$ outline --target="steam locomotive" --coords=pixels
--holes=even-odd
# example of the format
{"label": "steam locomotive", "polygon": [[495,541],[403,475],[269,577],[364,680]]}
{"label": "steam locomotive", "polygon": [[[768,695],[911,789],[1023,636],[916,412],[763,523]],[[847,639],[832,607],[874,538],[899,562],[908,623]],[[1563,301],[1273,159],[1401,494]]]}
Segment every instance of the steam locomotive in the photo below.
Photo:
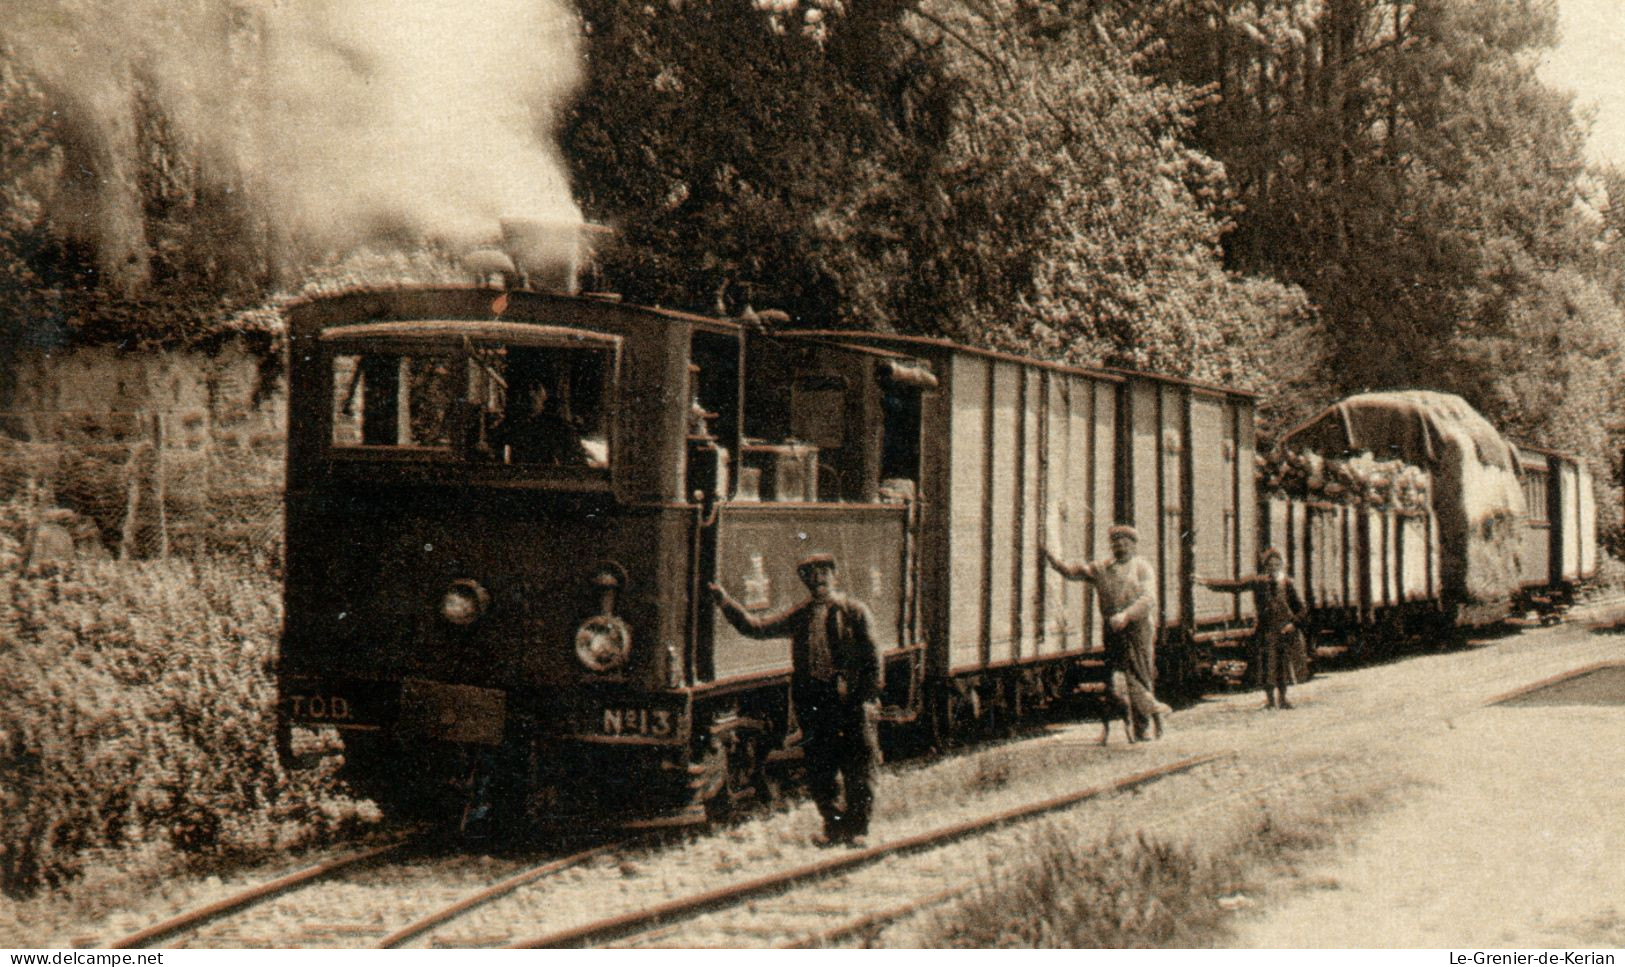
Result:
{"label": "steam locomotive", "polygon": [[[278,669],[282,746],[296,728],[337,727],[352,779],[385,802],[502,780],[531,822],[639,828],[699,822],[765,790],[800,754],[787,645],[744,639],[715,613],[705,587],[717,580],[751,609],[781,609],[802,597],[794,563],[815,549],[836,555],[842,585],[872,607],[885,668],[884,731],[942,742],[1099,685],[1103,634],[1088,586],[1065,582],[1043,562],[1046,540],[1063,557],[1100,556],[1110,524],[1132,520],[1157,575],[1163,676],[1193,683],[1232,660],[1252,630],[1251,600],[1205,589],[1192,578],[1249,574],[1262,540],[1282,544],[1322,627],[1364,630],[1415,617],[1451,621],[1469,592],[1447,559],[1469,552],[1435,509],[1451,499],[1436,484],[1431,505],[1411,511],[1259,492],[1251,393],[1141,372],[1073,367],[903,335],[789,329],[626,304],[615,298],[476,286],[349,291],[292,305],[286,529],[286,622]],[[1532,520],[1517,501],[1518,550],[1545,541],[1547,570],[1519,573],[1505,595],[1577,581],[1595,563],[1584,468],[1567,457],[1531,449],[1503,454],[1546,517]]]}

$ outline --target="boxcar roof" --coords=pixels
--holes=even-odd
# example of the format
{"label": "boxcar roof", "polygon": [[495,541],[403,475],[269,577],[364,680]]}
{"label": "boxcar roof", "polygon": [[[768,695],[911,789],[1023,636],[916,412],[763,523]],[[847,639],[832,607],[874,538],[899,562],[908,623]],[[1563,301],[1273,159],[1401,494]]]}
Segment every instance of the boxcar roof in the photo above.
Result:
{"label": "boxcar roof", "polygon": [[1116,367],[1091,367],[1074,365],[964,345],[944,338],[902,334],[841,330],[787,330],[776,333],[781,336],[820,337],[841,340],[857,340],[891,342],[899,345],[944,349],[987,358],[1038,366],[1049,369],[1111,381],[1122,381],[1129,378],[1146,379],[1177,384],[1212,393],[1254,399],[1259,395],[1252,391],[1180,377]]}
{"label": "boxcar roof", "polygon": [[1178,376],[1116,367],[1108,367],[1108,372],[1119,373],[1127,377],[1152,380],[1185,386],[1201,392],[1224,396],[1231,396],[1249,399],[1257,399],[1260,394],[1250,390]]}
{"label": "boxcar roof", "polygon": [[923,349],[948,350],[988,358],[1031,365],[1120,383],[1123,377],[1107,370],[1076,366],[963,345],[944,338],[853,330],[780,330],[772,334],[784,338],[809,338],[845,342],[857,341],[890,343]]}
{"label": "boxcar roof", "polygon": [[1573,463],[1580,463],[1584,461],[1577,454],[1515,441],[1514,446],[1520,451],[1547,457],[1553,457]]}

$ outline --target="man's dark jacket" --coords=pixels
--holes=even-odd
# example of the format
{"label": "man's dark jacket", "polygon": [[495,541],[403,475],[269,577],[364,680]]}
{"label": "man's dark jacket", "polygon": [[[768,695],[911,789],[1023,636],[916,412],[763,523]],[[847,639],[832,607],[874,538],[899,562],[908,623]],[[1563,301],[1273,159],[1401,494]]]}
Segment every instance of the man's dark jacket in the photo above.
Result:
{"label": "man's dark jacket", "polygon": [[[865,702],[878,698],[882,684],[882,671],[878,647],[872,635],[873,616],[868,607],[861,601],[836,593],[830,599],[826,615],[826,636],[835,673],[846,680],[849,701]],[[817,602],[809,598],[781,613],[768,616],[753,615],[731,600],[721,601],[722,613],[741,634],[758,639],[791,637],[793,670],[792,688],[800,692],[813,682],[808,676],[810,624]]]}

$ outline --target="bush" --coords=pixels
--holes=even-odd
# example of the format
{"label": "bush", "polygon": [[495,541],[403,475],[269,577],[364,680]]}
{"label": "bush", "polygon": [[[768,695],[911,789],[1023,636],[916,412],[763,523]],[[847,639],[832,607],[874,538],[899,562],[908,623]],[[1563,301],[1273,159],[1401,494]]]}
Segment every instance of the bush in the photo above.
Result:
{"label": "bush", "polygon": [[0,891],[15,897],[68,883],[96,867],[137,865],[143,872],[196,859],[283,849],[336,836],[364,818],[363,805],[343,797],[326,771],[288,774],[279,765],[274,748],[274,685],[270,672],[281,620],[278,586],[271,576],[228,558],[133,562],[84,561],[20,571],[16,554],[0,554],[0,673],[7,699],[0,709]]}

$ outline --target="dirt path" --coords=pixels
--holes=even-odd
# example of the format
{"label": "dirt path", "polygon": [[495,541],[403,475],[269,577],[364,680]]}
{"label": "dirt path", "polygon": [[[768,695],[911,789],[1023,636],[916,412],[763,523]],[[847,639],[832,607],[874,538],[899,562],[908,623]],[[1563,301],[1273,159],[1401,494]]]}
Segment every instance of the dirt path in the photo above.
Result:
{"label": "dirt path", "polygon": [[[1432,715],[1418,715],[1414,727],[1396,720],[1395,730],[1409,731],[1416,742],[1393,742],[1393,767],[1420,780],[1417,794],[1400,807],[1374,821],[1349,848],[1326,856],[1301,873],[1300,883],[1311,886],[1237,926],[1236,947],[1625,947],[1625,786],[1625,695],[1619,693],[1612,704],[1481,706],[1439,722]],[[1599,635],[1575,646],[1553,639],[1555,655],[1577,667],[1594,656],[1625,659],[1625,637]],[[1529,638],[1560,639],[1556,632]]]}

